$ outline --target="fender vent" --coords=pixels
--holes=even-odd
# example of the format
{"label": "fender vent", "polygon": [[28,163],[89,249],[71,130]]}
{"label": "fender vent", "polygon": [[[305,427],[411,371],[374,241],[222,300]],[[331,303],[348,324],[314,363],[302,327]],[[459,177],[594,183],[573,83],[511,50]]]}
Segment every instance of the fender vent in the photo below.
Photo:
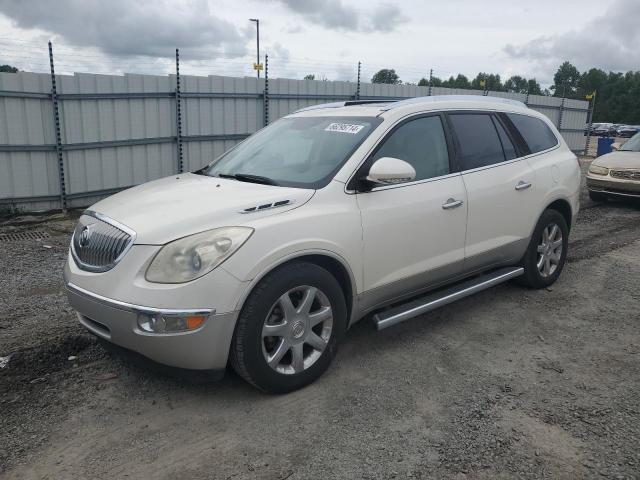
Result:
{"label": "fender vent", "polygon": [[282,200],[271,203],[268,203],[256,206],[249,207],[242,210],[238,213],[253,213],[259,211],[275,208],[287,205],[290,205],[294,202],[291,200]]}

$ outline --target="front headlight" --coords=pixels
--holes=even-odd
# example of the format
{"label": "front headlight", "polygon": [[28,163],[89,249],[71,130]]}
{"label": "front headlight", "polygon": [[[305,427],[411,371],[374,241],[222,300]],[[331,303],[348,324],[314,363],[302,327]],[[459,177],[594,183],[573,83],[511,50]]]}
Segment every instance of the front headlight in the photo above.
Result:
{"label": "front headlight", "polygon": [[589,168],[589,173],[595,174],[598,175],[608,175],[609,171],[609,169],[607,168],[595,165],[592,164]]}
{"label": "front headlight", "polygon": [[222,227],[196,234],[176,240],[164,246],[156,255],[147,269],[145,277],[147,281],[157,283],[184,283],[205,275],[215,268],[234,253],[253,233],[253,229],[246,227]]}

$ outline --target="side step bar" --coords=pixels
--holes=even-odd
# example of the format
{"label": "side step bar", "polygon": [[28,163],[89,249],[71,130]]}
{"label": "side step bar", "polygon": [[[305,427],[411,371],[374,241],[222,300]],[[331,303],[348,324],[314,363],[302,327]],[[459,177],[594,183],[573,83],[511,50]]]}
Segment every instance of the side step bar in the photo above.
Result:
{"label": "side step bar", "polygon": [[521,267],[509,267],[499,269],[491,272],[462,282],[438,291],[433,292],[410,302],[394,307],[376,314],[372,317],[377,329],[381,330],[453,302],[522,275],[525,270]]}

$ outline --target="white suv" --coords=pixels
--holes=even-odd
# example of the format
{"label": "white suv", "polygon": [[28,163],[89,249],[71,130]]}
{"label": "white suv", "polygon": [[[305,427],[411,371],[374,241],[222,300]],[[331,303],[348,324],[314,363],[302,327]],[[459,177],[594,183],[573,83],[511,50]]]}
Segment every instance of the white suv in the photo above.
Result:
{"label": "white suv", "polygon": [[73,236],[65,276],[69,299],[83,326],[101,338],[169,366],[223,373],[229,362],[244,379],[267,392],[287,392],[312,382],[327,369],[348,326],[367,316],[381,329],[514,277],[534,289],[548,286],[558,278],[566,258],[569,229],[579,209],[580,169],[576,158],[547,118],[518,102],[486,97],[449,96],[420,98],[394,102],[344,102],[314,106],[292,114],[259,131],[199,171],[156,180],[102,200],[81,216]]}

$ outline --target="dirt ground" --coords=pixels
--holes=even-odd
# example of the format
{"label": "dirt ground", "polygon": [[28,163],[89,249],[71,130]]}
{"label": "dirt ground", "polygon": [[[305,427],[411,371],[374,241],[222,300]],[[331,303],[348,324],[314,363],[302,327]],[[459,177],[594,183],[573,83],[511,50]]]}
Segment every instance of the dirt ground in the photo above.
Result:
{"label": "dirt ground", "polygon": [[595,205],[584,194],[581,215],[572,231],[567,267],[553,288],[534,292],[508,283],[379,333],[365,320],[351,329],[332,367],[315,385],[285,396],[269,396],[256,391],[231,372],[219,383],[198,383],[169,377],[110,354],[79,326],[65,299],[61,275],[73,222],[59,215],[37,224],[0,226],[0,233],[46,231],[51,237],[40,240],[4,241],[0,242],[0,357],[12,356],[0,373],[0,477],[10,479],[123,478],[190,479],[567,478],[640,478],[640,207],[619,202]]}

